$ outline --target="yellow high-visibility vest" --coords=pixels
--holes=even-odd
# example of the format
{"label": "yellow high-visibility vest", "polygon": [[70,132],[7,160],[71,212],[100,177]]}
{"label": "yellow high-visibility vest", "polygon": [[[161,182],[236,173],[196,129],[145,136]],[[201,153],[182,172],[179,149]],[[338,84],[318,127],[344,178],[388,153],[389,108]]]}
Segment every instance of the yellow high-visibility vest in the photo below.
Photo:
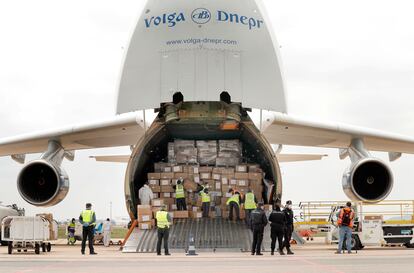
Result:
{"label": "yellow high-visibility vest", "polygon": [[203,191],[201,191],[200,194],[202,198],[202,203],[210,202],[210,198],[209,194],[207,194]]}
{"label": "yellow high-visibility vest", "polygon": [[157,227],[160,228],[169,228],[168,213],[169,212],[163,211],[159,211],[156,213]]}
{"label": "yellow high-visibility vest", "polygon": [[185,198],[184,188],[183,185],[177,185],[176,188],[176,199],[181,198]]}
{"label": "yellow high-visibility vest", "polygon": [[95,223],[91,221],[93,221],[93,219],[94,211],[90,210],[83,210],[81,214],[83,222],[85,223],[89,223],[91,225],[95,225]]}
{"label": "yellow high-visibility vest", "polygon": [[245,206],[244,204],[245,209],[249,210],[252,209],[256,209],[257,207],[255,200],[255,195],[251,192],[250,192],[245,195]]}
{"label": "yellow high-visibility vest", "polygon": [[239,195],[233,194],[231,198],[228,199],[226,204],[228,205],[232,202],[238,203],[237,204],[239,207],[240,205],[240,200]]}

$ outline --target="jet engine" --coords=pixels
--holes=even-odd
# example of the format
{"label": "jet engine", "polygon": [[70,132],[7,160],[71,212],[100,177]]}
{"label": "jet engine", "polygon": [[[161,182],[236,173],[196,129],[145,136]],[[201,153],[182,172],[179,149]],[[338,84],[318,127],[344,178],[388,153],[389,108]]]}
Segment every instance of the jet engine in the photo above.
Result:
{"label": "jet engine", "polygon": [[19,174],[17,182],[18,191],[24,200],[33,205],[37,206],[46,207],[55,205],[62,201],[66,196],[69,190],[69,179],[67,174],[60,166],[63,159],[66,155],[65,151],[61,147],[59,143],[55,142],[49,142],[49,147],[48,151],[44,153],[40,159],[32,161],[25,165]]}
{"label": "jet engine", "polygon": [[375,203],[383,200],[388,196],[392,189],[393,185],[393,176],[391,170],[385,163],[378,159],[370,157],[364,158],[355,161],[344,173],[342,183],[343,189],[346,195],[353,200],[358,201],[370,202]]}

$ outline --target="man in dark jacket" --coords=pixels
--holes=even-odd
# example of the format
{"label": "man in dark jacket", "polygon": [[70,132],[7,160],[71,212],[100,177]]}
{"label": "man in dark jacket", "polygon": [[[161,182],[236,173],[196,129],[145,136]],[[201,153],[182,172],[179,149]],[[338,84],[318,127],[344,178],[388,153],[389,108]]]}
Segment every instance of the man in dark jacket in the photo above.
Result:
{"label": "man in dark jacket", "polygon": [[274,255],[274,253],[276,242],[276,238],[278,241],[278,251],[280,255],[286,255],[283,251],[283,238],[286,227],[286,217],[285,213],[281,211],[280,206],[279,204],[276,204],[274,208],[269,217],[269,221],[271,226],[271,255]]}
{"label": "man in dark jacket", "polygon": [[294,254],[291,250],[290,247],[290,243],[292,235],[294,229],[293,220],[294,217],[292,207],[292,201],[288,200],[290,201],[287,201],[285,207],[283,211],[286,216],[286,227],[284,237],[284,247],[286,247],[288,256],[289,255],[293,255]]}
{"label": "man in dark jacket", "polygon": [[261,246],[263,239],[263,235],[265,226],[268,224],[267,218],[263,209],[263,203],[259,202],[256,210],[252,211],[251,215],[251,219],[253,234],[253,240],[251,252],[252,255],[263,255],[261,252]]}

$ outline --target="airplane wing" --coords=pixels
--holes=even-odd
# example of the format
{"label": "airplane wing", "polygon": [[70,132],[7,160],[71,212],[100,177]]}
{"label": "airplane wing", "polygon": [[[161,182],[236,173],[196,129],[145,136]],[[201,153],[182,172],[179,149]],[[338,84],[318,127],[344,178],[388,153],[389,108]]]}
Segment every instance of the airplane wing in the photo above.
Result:
{"label": "airplane wing", "polygon": [[99,162],[105,162],[122,163],[128,163],[129,159],[130,159],[130,155],[106,155],[104,156],[90,156],[90,158],[92,158]]}
{"label": "airplane wing", "polygon": [[278,160],[278,162],[282,163],[289,162],[309,161],[317,160],[321,160],[322,158],[328,156],[324,154],[323,155],[321,154],[277,154],[276,156]]}
{"label": "airplane wing", "polygon": [[[277,154],[278,161],[281,162],[291,162],[306,161],[319,160],[328,155],[314,154]],[[126,163],[130,160],[130,155],[105,155],[101,156],[90,156],[90,158],[92,158],[99,162],[105,162],[122,163]]]}
{"label": "airplane wing", "polygon": [[407,153],[414,154],[414,138],[385,132],[378,130],[344,124],[324,122],[317,122],[281,113],[274,112],[274,118],[268,127],[263,130],[263,133],[270,143],[300,146],[327,147],[328,148],[343,148],[345,149],[349,147],[353,139],[362,139],[367,150],[374,151],[380,151],[392,153]]}
{"label": "airplane wing", "polygon": [[138,138],[144,134],[144,128],[140,124],[137,112],[115,116],[114,118],[93,123],[65,127],[47,131],[43,131],[7,138],[0,139],[0,156],[25,154],[46,152],[49,140],[58,140],[63,148],[68,151],[73,150],[97,148],[123,146],[132,145],[136,144]]}

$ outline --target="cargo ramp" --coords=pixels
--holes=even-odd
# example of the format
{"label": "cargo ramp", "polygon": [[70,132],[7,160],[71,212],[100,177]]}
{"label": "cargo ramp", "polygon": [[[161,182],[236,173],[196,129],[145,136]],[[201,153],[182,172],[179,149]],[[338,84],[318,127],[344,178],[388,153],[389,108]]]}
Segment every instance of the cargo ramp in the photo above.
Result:
{"label": "cargo ramp", "polygon": [[[224,251],[228,250],[235,251],[251,251],[252,233],[243,222],[235,222],[220,218],[209,219],[182,219],[176,220],[170,231],[169,242],[169,249],[186,251],[188,247],[190,236],[194,237],[196,249],[204,251]],[[130,252],[147,253],[156,252],[157,234],[157,229],[147,230],[140,230],[136,227],[135,229],[123,247],[123,252]],[[270,246],[270,230],[269,224],[265,230],[263,242],[263,247],[269,250]]]}

